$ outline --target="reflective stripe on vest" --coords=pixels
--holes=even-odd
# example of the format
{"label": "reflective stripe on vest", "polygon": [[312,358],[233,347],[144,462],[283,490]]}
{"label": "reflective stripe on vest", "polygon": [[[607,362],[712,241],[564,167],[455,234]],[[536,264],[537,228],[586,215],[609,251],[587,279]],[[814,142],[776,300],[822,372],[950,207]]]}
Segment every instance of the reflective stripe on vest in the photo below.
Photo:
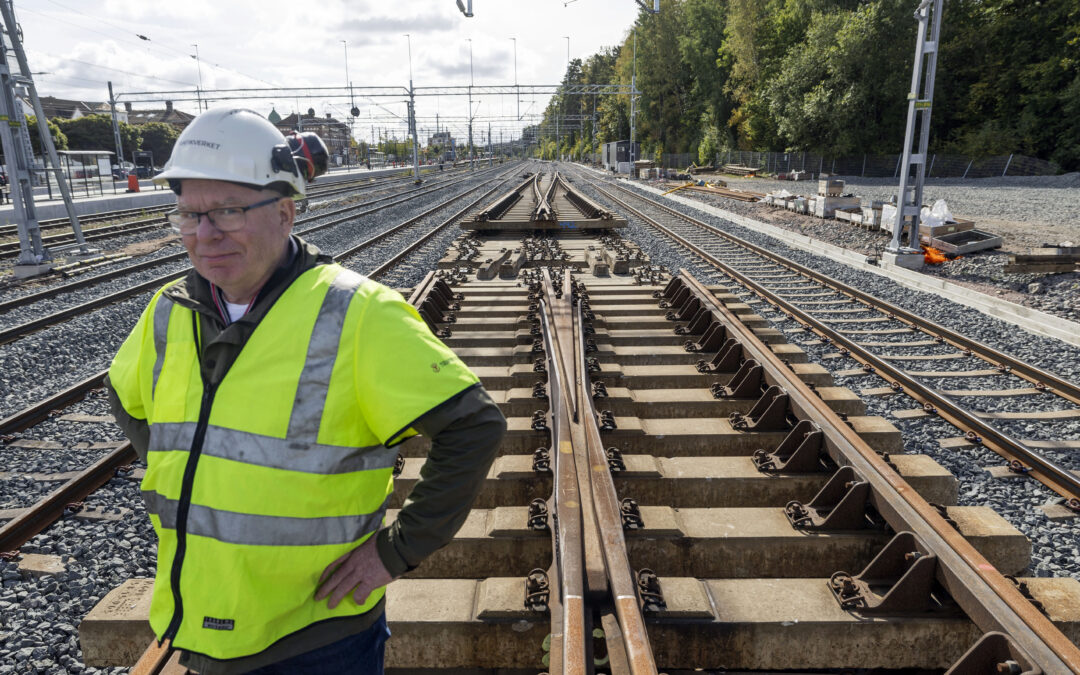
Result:
{"label": "reflective stripe on vest", "polygon": [[315,322],[303,370],[299,381],[288,428],[287,438],[316,443],[332,372],[338,350],[348,306],[364,277],[350,273],[343,272],[332,281]]}
{"label": "reflective stripe on vest", "polygon": [[[385,501],[378,512],[364,515],[312,518],[298,518],[256,515],[223,511],[194,504],[190,506],[187,522],[187,534],[210,537],[222,542],[245,545],[286,546],[311,546],[350,543],[377,529],[381,522],[386,505]],[[143,491],[142,496],[149,510],[159,517],[162,528],[175,529],[179,501],[165,498],[156,492]]]}
{"label": "reflective stripe on vest", "polygon": [[168,326],[172,308],[174,303],[163,293],[159,298],[155,307],[153,319],[154,341],[156,356],[153,372],[151,395],[155,392],[164,361],[166,351]]}
{"label": "reflective stripe on vest", "polygon": [[[394,467],[398,449],[384,446],[349,447],[307,442],[289,438],[283,439],[211,425],[207,428],[202,455],[216,457],[271,468],[318,474],[335,474]],[[191,446],[197,425],[193,422],[161,423],[151,425],[148,451],[186,451]]]}

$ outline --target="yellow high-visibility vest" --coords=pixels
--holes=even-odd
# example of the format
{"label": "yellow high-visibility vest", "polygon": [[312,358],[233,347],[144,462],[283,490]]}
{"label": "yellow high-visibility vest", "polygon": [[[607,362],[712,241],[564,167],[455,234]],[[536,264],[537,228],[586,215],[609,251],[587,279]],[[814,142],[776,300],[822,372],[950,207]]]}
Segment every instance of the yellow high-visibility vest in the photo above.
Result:
{"label": "yellow high-visibility vest", "polygon": [[197,312],[177,304],[159,290],[110,367],[110,381],[127,413],[150,424],[148,467],[140,488],[160,543],[150,622],[158,639],[171,638],[175,647],[224,660],[257,654],[281,638],[322,620],[365,613],[385,595],[381,587],[359,606],[349,596],[333,610],[313,597],[324,567],[368,539],[380,526],[393,485],[394,445],[415,433],[408,426],[435,406],[477,383],[476,377],[427,328],[417,313],[398,293],[334,264],[308,269],[292,283],[263,318],[216,389],[204,386],[199,370]]}

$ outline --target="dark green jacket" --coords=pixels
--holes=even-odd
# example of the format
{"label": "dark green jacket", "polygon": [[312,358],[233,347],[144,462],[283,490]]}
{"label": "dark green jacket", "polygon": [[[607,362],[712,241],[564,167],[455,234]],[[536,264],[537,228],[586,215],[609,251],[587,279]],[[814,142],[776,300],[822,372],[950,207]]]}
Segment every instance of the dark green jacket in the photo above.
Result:
{"label": "dark green jacket", "polygon": [[[431,441],[431,448],[419,479],[394,522],[376,535],[378,555],[389,572],[396,577],[416,567],[423,559],[449,542],[464,522],[492,462],[506,428],[506,421],[483,387],[472,387],[433,408],[410,426]],[[202,337],[201,372],[204,383],[220,383],[263,317],[290,284],[312,267],[333,262],[331,258],[294,235],[291,254],[284,265],[278,268],[260,292],[249,313],[227,326],[214,303],[209,283],[194,271],[164,292],[173,302],[198,312]],[[205,675],[229,675],[250,670],[316,649],[368,628],[384,610],[382,604],[364,615],[321,622],[280,640],[261,654],[223,662],[198,654],[186,654],[185,665]],[[128,415],[112,387],[108,386],[111,409],[120,426],[141,458],[145,462],[149,438],[148,422]]]}

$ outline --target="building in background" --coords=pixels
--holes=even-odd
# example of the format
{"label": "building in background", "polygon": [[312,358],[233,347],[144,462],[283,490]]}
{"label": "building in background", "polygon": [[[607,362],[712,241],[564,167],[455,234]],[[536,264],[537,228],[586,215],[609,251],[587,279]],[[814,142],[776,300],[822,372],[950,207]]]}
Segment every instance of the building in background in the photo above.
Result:
{"label": "building in background", "polygon": [[[602,144],[602,163],[605,170],[613,171],[619,173],[630,173],[632,168],[631,163],[631,141],[625,140]],[[640,143],[633,142],[633,159],[640,159]]]}
{"label": "building in background", "polygon": [[[339,165],[346,163],[346,156],[350,149],[350,134],[348,124],[334,119],[330,113],[326,113],[325,117],[316,117],[314,109],[310,109],[304,114],[299,116],[295,113],[282,118],[273,108],[267,118],[285,135],[294,132],[313,132],[319,135],[326,145],[331,156],[331,161]],[[275,123],[274,117],[279,118]]]}
{"label": "building in background", "polygon": [[[110,105],[106,102],[95,102],[64,99],[43,95],[40,99],[46,118],[51,120],[60,119],[78,119],[89,115],[98,114],[110,115]],[[36,116],[32,103],[26,98],[19,96],[17,99],[25,116]],[[123,111],[118,110],[118,116],[121,121],[127,121]]]}
{"label": "building in background", "polygon": [[437,160],[441,161],[453,161],[455,158],[455,141],[449,131],[439,131],[429,137],[428,148],[430,152],[433,148],[438,148]]}
{"label": "building in background", "polygon": [[195,115],[175,109],[172,102],[167,100],[163,109],[134,110],[130,102],[124,102],[124,112],[128,122],[134,125],[141,125],[153,122],[159,122],[169,124],[181,131],[194,119]]}

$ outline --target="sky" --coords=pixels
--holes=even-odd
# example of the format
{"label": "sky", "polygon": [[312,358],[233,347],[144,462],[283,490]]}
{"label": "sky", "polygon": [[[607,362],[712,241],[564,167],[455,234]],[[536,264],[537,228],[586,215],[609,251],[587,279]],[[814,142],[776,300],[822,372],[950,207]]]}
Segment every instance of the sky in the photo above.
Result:
{"label": "sky", "polygon": [[[145,0],[14,0],[32,72],[40,95],[91,101],[108,100],[107,81],[111,80],[116,93],[182,90],[190,96],[199,85],[201,68],[202,89],[294,87],[381,86],[408,87],[410,39],[414,86],[469,85],[472,38],[472,76],[476,85],[513,85],[515,37],[518,84],[558,84],[566,68],[568,35],[570,57],[584,59],[601,48],[621,44],[639,9],[634,0],[473,0],[473,18],[465,18],[452,0],[311,0],[303,5],[292,0],[185,0],[176,3]],[[507,139],[544,109],[546,97],[524,95],[519,105],[524,119],[518,122],[514,95],[474,97],[475,128],[478,135],[491,123],[495,140],[503,133]],[[404,137],[406,108],[402,99],[364,99],[357,94],[355,102],[361,113],[354,121],[356,138],[368,140],[381,134]],[[423,140],[435,130],[435,116],[458,137],[465,128],[468,104],[464,97],[431,96],[417,98],[418,127]],[[344,100],[279,98],[246,101],[244,105],[268,114],[272,106],[284,117],[298,109],[347,120],[350,103]],[[197,102],[176,102],[176,108],[197,113]]]}

